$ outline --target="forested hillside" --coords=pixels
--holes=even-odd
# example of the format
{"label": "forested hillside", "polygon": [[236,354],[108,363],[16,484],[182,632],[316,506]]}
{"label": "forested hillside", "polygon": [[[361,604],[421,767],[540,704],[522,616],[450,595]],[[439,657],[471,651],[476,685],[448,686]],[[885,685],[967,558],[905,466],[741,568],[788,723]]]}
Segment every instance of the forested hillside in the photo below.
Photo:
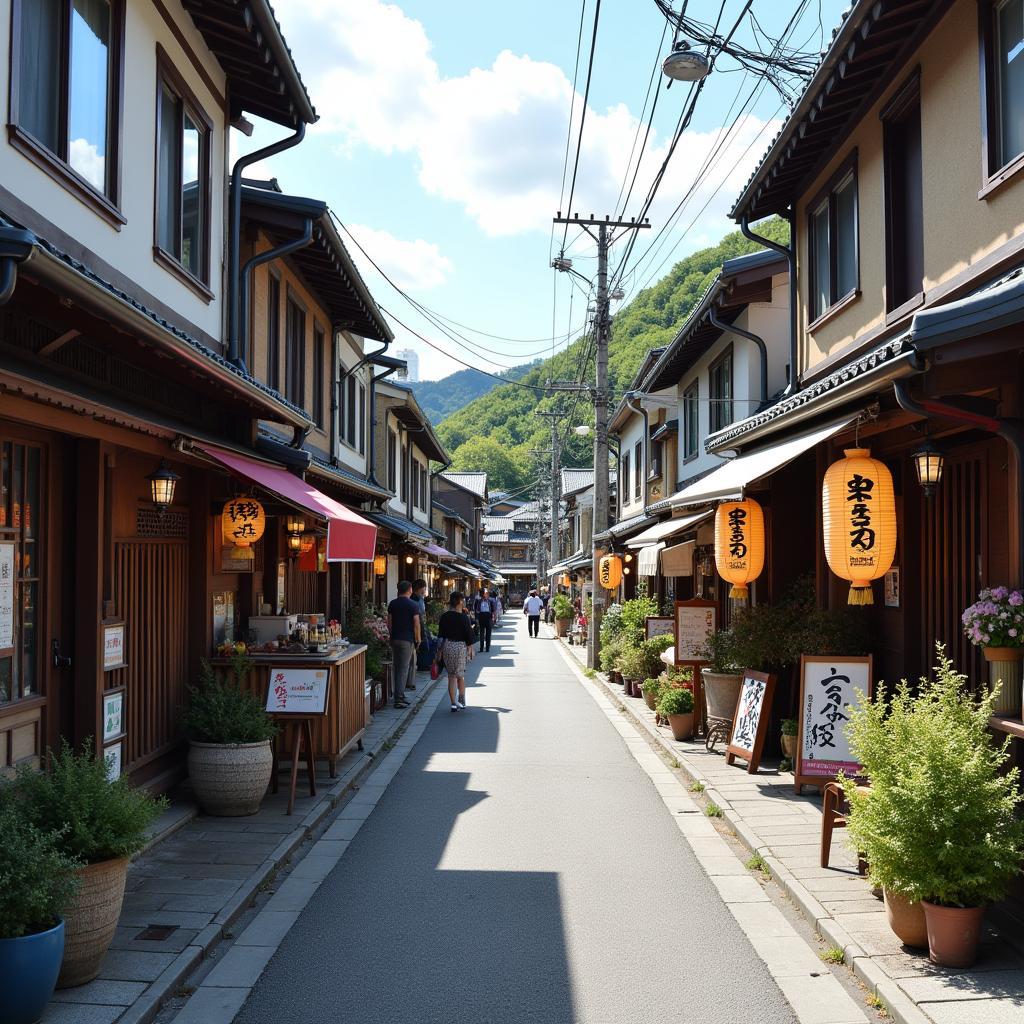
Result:
{"label": "forested hillside", "polygon": [[[475,369],[463,369],[439,380],[411,382],[411,386],[421,407],[431,422],[435,425],[499,385],[492,376]],[[510,380],[518,380],[539,361],[535,361],[503,372],[500,376]]]}
{"label": "forested hillside", "polygon": [[[548,422],[535,414],[539,411],[557,410],[568,415],[573,406],[573,396],[565,393],[547,396],[541,391],[509,384],[498,386],[446,418],[437,429],[441,439],[453,456],[453,469],[488,471],[491,490],[523,488],[532,478],[534,459],[529,450],[551,447]],[[726,235],[718,245],[699,251],[679,261],[661,281],[639,293],[627,306],[614,315],[609,353],[609,373],[613,406],[628,387],[648,350],[669,344],[725,260],[759,249],[737,231]],[[520,384],[543,388],[546,381],[580,379],[580,361],[588,339],[583,337],[563,351],[535,366],[522,376]],[[592,458],[592,441],[568,433],[563,465],[586,465]],[[759,231],[773,240],[786,242],[789,227],[783,220],[774,219],[759,226]],[[585,394],[575,407],[573,423],[593,423],[593,409]],[[585,382],[593,382],[594,370],[592,360],[583,370]]]}

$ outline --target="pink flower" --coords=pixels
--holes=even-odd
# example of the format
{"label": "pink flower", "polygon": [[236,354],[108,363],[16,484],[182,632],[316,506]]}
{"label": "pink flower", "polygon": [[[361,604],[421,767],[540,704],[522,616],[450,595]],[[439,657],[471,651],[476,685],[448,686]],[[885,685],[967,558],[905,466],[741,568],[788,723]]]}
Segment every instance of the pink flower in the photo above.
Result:
{"label": "pink flower", "polygon": [[1016,607],[1024,604],[1024,595],[1022,595],[1020,591],[1012,591],[1009,596],[1009,605]]}
{"label": "pink flower", "polygon": [[1009,592],[1007,587],[1003,586],[1000,586],[992,589],[992,595],[995,599],[1000,600],[1006,599]]}
{"label": "pink flower", "polygon": [[1010,628],[1008,632],[1011,637],[1017,637],[1018,635],[1018,630],[1015,628]]}

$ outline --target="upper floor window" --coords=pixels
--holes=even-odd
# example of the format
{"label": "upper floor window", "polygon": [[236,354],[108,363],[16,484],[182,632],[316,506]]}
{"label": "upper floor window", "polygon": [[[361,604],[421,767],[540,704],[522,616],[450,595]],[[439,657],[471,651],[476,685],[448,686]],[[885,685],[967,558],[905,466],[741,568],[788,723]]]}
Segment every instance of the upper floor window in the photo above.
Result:
{"label": "upper floor window", "polygon": [[281,308],[281,280],[271,269],[268,273],[267,308],[267,385],[276,390],[280,390],[280,330]]}
{"label": "upper floor window", "polygon": [[815,321],[832,307],[856,293],[859,286],[858,223],[858,199],[855,153],[840,169],[808,209],[808,248],[810,277],[810,320]]}
{"label": "upper floor window", "polygon": [[366,390],[364,384],[351,372],[347,373],[342,367],[342,380],[339,386],[339,436],[341,441],[362,453],[365,449]]}
{"label": "upper floor window", "polygon": [[986,184],[997,184],[1024,163],[1024,0],[990,0],[984,3],[981,18],[983,51],[982,106]]}
{"label": "upper floor window", "polygon": [[733,420],[733,355],[731,348],[712,364],[709,370],[710,424],[710,432],[714,433],[727,427]]}
{"label": "upper floor window", "polygon": [[402,445],[401,452],[401,462],[400,473],[401,489],[400,496],[403,501],[407,500],[409,489],[409,467],[408,450],[406,445]]}
{"label": "upper floor window", "polygon": [[358,449],[361,454],[365,454],[366,426],[366,387],[361,381],[358,386],[359,398],[358,416],[359,420],[358,425]]}
{"label": "upper floor window", "polygon": [[10,104],[11,142],[115,225],[126,223],[116,207],[119,201],[119,155],[124,14],[122,0],[14,0],[12,15],[12,58]]}
{"label": "upper floor window", "polygon": [[156,237],[155,253],[158,260],[176,272],[183,269],[188,284],[199,284],[208,298],[211,200],[210,172],[212,123],[181,76],[158,47],[156,207],[155,219]]}
{"label": "upper floor window", "polygon": [[398,461],[397,444],[397,434],[393,431],[389,429],[387,439],[387,489],[393,493],[396,491],[397,459]]}
{"label": "upper floor window", "polygon": [[634,460],[634,498],[639,499],[642,493],[643,472],[642,441],[637,441],[634,447],[633,462]]}
{"label": "upper floor window", "polygon": [[694,381],[685,390],[683,396],[683,442],[684,462],[692,459],[698,454],[699,434],[699,392],[698,381]]}
{"label": "upper floor window", "polygon": [[300,408],[305,408],[305,355],[306,313],[293,299],[289,298],[287,304],[286,345],[286,398]]}
{"label": "upper floor window", "polygon": [[324,380],[325,358],[325,331],[318,325],[314,325],[313,361],[312,372],[312,413],[315,424],[321,429],[324,425]]}
{"label": "upper floor window", "polygon": [[620,484],[619,488],[623,505],[630,503],[630,492],[629,490],[631,477],[630,474],[630,454],[627,452],[621,456],[620,479]]}

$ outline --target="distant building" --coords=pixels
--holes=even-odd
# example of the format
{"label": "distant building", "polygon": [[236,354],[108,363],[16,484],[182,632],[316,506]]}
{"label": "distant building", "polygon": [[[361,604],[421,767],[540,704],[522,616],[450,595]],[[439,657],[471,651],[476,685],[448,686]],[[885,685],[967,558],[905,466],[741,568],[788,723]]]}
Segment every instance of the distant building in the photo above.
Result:
{"label": "distant building", "polygon": [[419,367],[419,357],[418,353],[411,349],[402,349],[395,352],[396,357],[407,362],[407,369],[398,371],[396,376],[400,379],[410,382],[417,382],[420,380]]}

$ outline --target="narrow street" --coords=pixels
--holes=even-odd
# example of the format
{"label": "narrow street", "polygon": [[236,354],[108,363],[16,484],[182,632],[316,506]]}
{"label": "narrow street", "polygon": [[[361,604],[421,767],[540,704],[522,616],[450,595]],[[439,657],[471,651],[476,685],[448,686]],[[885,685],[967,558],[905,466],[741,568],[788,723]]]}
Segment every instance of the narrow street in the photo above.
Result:
{"label": "narrow street", "polygon": [[470,664],[469,710],[453,714],[441,693],[425,731],[338,862],[290,929],[237,1018],[246,1024],[293,1020],[298,1007],[309,1024],[333,1022],[587,1022],[786,1022],[794,1019],[788,1004],[681,835],[657,790],[548,637],[528,638],[525,619],[513,610],[495,633],[493,649]]}

